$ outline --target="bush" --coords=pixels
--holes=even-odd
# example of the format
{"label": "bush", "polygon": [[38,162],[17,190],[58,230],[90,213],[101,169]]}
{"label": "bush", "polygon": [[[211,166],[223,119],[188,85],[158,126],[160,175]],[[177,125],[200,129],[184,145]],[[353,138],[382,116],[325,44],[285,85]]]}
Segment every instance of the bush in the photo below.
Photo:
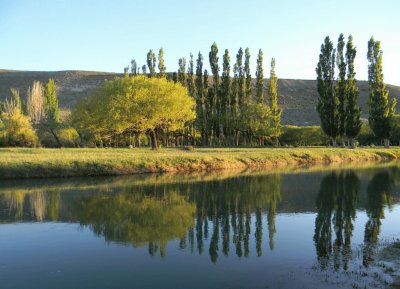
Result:
{"label": "bush", "polygon": [[288,125],[284,126],[282,130],[283,132],[280,138],[279,138],[282,145],[303,146],[311,146],[330,145],[330,138],[323,133],[322,129],[318,126],[292,126]]}
{"label": "bush", "polygon": [[360,133],[357,139],[360,145],[367,145],[376,144],[380,144],[381,140],[374,135],[368,123],[369,122],[363,122],[361,128]]}
{"label": "bush", "polygon": [[16,146],[35,147],[39,145],[39,141],[35,131],[34,130],[31,125],[28,117],[24,115],[17,109],[11,114],[3,112],[0,118],[0,146]]}
{"label": "bush", "polygon": [[57,135],[63,147],[76,147],[78,144],[79,139],[79,135],[76,129],[71,127],[67,128],[64,128],[60,129],[57,131]]}

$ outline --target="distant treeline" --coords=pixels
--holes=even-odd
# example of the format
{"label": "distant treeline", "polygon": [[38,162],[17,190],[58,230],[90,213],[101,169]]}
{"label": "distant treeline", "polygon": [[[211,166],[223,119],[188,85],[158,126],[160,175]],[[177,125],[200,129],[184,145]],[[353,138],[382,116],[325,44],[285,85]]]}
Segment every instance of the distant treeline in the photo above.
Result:
{"label": "distant treeline", "polygon": [[[296,128],[281,126],[282,109],[278,107],[278,92],[275,59],[272,57],[268,87],[264,86],[263,51],[259,49],[254,82],[250,71],[250,53],[248,48],[238,50],[232,69],[229,51],[225,48],[220,65],[218,45],[213,42],[208,56],[211,72],[204,68],[204,57],[200,51],[195,59],[191,53],[189,60],[180,57],[178,72],[168,73],[164,63],[164,49],[160,48],[157,56],[151,49],[147,54],[147,64],[139,68],[135,59],[125,69],[125,75],[106,82],[90,96],[80,101],[68,119],[61,120],[58,110],[58,103],[55,84],[52,78],[44,85],[37,81],[29,88],[26,102],[21,101],[18,89],[11,88],[11,97],[1,103],[0,126],[0,146],[40,146],[57,147],[68,146],[131,147],[149,145],[154,149],[163,146],[247,146],[290,145],[327,145],[331,142],[335,147],[338,141],[344,146],[356,147],[357,140],[363,144],[379,144],[383,140],[387,147],[390,140],[397,142],[396,136],[400,135],[395,115],[395,101],[388,105],[388,92],[383,81],[382,54],[379,42],[371,38],[368,48],[370,96],[369,103],[370,107],[369,128],[360,121],[361,111],[358,102],[358,91],[354,68],[356,49],[353,45],[351,35],[346,44],[341,33],[336,50],[328,36],[323,42],[316,71],[319,97],[317,109],[321,120],[321,128],[313,127]],[[336,65],[340,75],[335,77]]]}

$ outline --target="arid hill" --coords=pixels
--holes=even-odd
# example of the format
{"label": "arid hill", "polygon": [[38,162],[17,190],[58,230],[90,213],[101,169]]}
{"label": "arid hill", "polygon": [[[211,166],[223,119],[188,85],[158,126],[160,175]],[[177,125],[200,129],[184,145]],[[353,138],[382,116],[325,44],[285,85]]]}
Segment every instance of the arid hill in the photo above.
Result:
{"label": "arid hill", "polygon": [[[104,80],[123,75],[121,74],[101,72],[77,71],[41,72],[0,70],[0,100],[10,95],[9,89],[12,87],[20,89],[21,98],[25,98],[28,88],[35,79],[44,82],[49,78],[53,78],[56,83],[60,106],[64,116],[67,115],[79,99],[87,97],[94,89],[102,84]],[[319,123],[319,118],[315,109],[317,102],[316,80],[279,79],[278,84],[279,100],[280,104],[283,109],[283,123],[297,125],[311,125]],[[359,81],[360,93],[360,103],[363,110],[363,117],[367,117],[368,108],[367,103],[369,92],[368,82],[364,81]],[[390,92],[390,97],[400,97],[400,86],[387,85]],[[266,78],[265,83],[267,89],[268,81]]]}

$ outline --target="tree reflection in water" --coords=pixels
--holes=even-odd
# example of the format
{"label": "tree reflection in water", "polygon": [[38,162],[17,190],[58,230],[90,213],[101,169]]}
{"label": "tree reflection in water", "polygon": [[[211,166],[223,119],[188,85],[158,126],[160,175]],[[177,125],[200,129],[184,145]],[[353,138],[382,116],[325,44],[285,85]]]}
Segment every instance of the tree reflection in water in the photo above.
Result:
{"label": "tree reflection in water", "polygon": [[[316,248],[318,260],[322,269],[326,268],[331,258],[333,258],[334,269],[338,269],[342,266],[347,271],[349,258],[351,257],[351,239],[354,227],[353,222],[355,218],[357,201],[359,190],[359,178],[352,172],[345,172],[339,173],[333,172],[322,179],[319,192],[316,200],[317,214],[315,225],[315,229],[314,240]],[[335,235],[335,239],[332,243],[333,231]]]}
{"label": "tree reflection in water", "polygon": [[387,171],[383,171],[374,175],[367,188],[367,200],[365,206],[366,211],[368,216],[368,220],[365,226],[364,242],[365,244],[363,250],[363,265],[367,267],[373,262],[381,226],[381,221],[384,217],[384,208],[386,205],[391,208],[393,201],[392,192],[394,184],[393,175]]}
{"label": "tree reflection in water", "polygon": [[[39,186],[0,192],[0,222],[37,221],[60,221],[78,223],[91,229],[96,235],[104,237],[107,242],[115,242],[148,248],[149,254],[165,256],[167,242],[178,239],[181,250],[187,250],[192,254],[204,254],[207,250],[212,262],[217,262],[219,257],[235,254],[239,257],[248,257],[253,250],[256,256],[261,256],[267,250],[274,250],[275,220],[277,212],[277,205],[281,199],[281,176],[276,174],[268,175],[231,177],[223,180],[210,180],[203,182],[157,182],[157,178],[150,178],[139,184],[134,182],[111,183],[106,186],[96,184],[86,191],[80,187],[66,190],[57,186],[44,190]],[[362,195],[359,177],[352,171],[332,172],[322,178],[316,200],[317,215],[315,222],[314,241],[317,255],[321,268],[326,268],[330,263],[337,270],[342,268],[347,271],[352,253],[351,244],[357,205],[365,207],[368,218],[365,228],[363,254],[363,265],[368,266],[373,263],[385,207],[393,204],[392,193],[398,170],[377,170],[369,180],[366,191]],[[267,240],[268,244],[263,244],[263,240]]]}

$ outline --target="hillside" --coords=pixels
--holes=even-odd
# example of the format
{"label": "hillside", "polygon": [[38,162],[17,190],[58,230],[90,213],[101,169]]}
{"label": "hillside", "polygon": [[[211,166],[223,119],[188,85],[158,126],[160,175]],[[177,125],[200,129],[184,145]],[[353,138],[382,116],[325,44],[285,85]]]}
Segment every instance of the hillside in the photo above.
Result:
{"label": "hillside", "polygon": [[[8,90],[12,87],[18,88],[22,97],[25,98],[27,90],[34,80],[38,80],[44,83],[48,78],[52,78],[56,81],[60,106],[64,116],[73,108],[78,100],[88,96],[94,89],[102,84],[104,80],[113,78],[122,74],[99,72],[77,71],[41,72],[0,70],[0,100],[10,95]],[[278,84],[278,90],[280,98],[280,104],[283,109],[283,124],[307,125],[318,124],[319,120],[315,109],[317,101],[316,80],[279,79]],[[368,83],[365,81],[359,81],[360,93],[360,101],[363,111],[363,117],[367,117],[367,102],[369,91]],[[396,86],[388,85],[391,97],[400,97],[400,87]],[[266,88],[269,80],[265,80]]]}

